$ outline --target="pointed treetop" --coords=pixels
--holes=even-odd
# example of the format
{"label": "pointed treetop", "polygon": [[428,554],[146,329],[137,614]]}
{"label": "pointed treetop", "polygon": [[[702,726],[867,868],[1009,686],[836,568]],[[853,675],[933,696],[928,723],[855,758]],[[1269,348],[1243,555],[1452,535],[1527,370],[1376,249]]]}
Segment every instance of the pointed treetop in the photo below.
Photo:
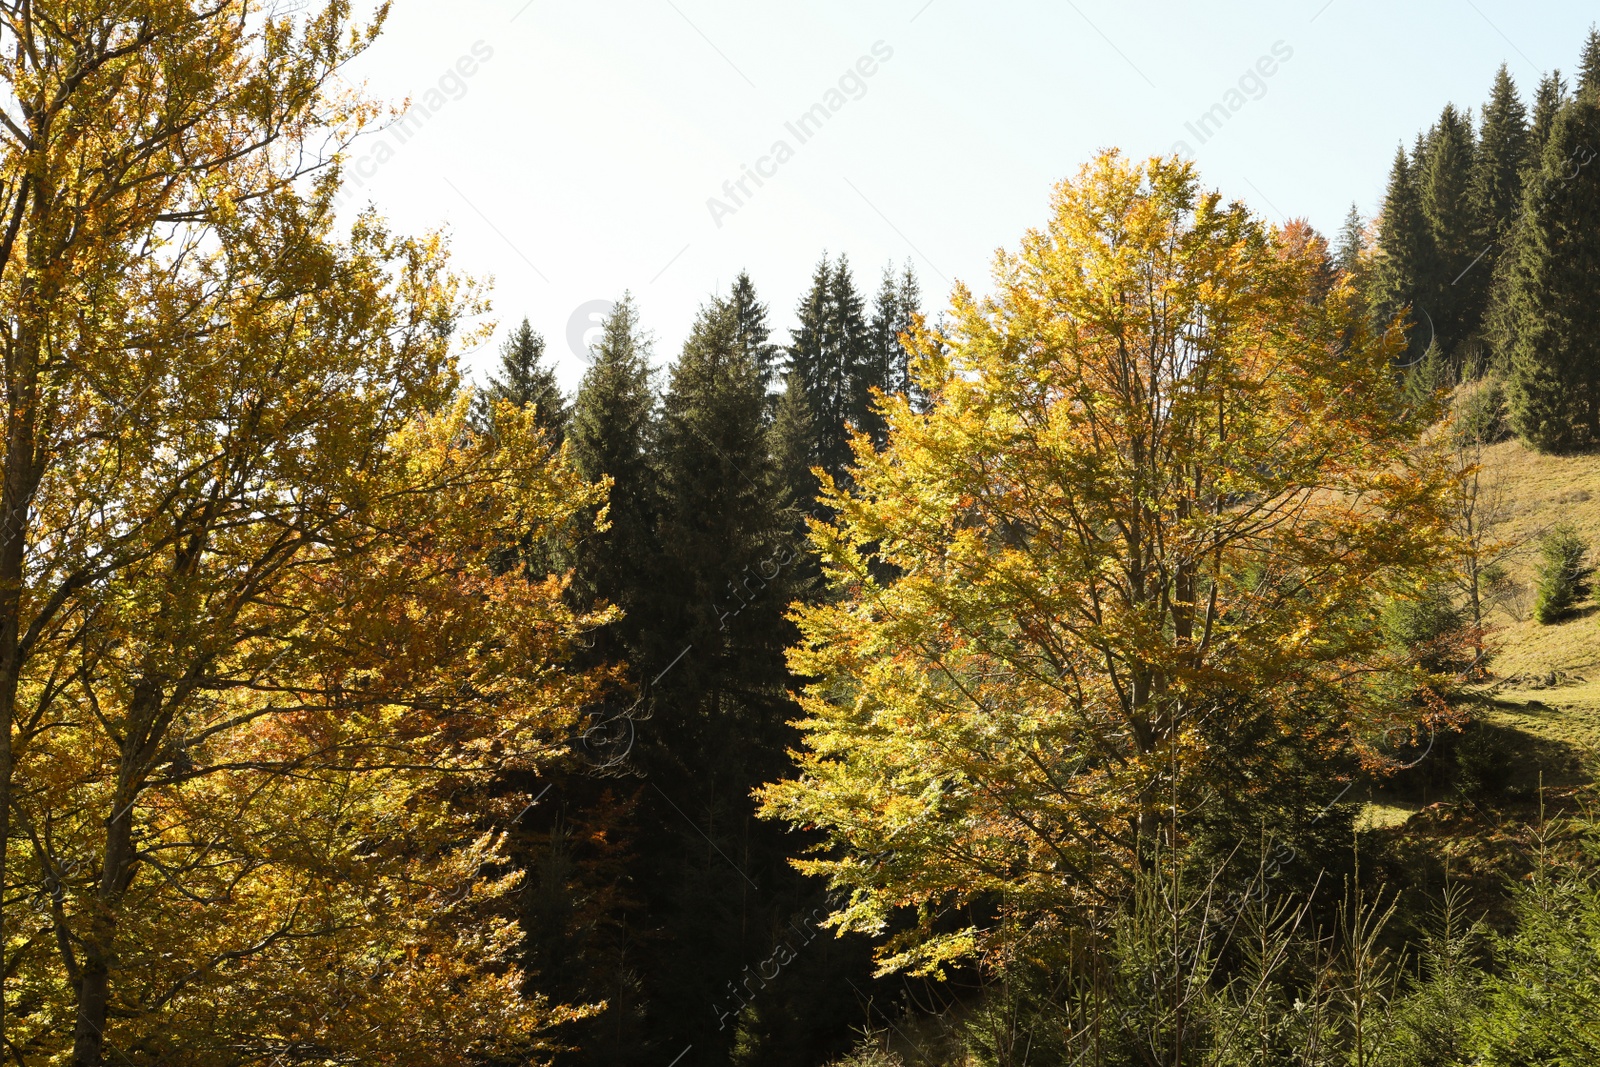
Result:
{"label": "pointed treetop", "polygon": [[742,350],[750,357],[760,371],[764,388],[770,389],[776,379],[780,348],[769,341],[768,307],[760,302],[748,272],[741,270],[734,282],[726,302],[731,308],[737,323],[737,338]]}
{"label": "pointed treetop", "polygon": [[1352,203],[1341,227],[1333,263],[1341,272],[1352,273],[1358,269],[1364,244],[1365,223],[1356,204]]}
{"label": "pointed treetop", "polygon": [[1580,62],[1580,73],[1577,91],[1581,94],[1600,93],[1600,28],[1591,26]]}
{"label": "pointed treetop", "polygon": [[493,416],[493,404],[505,400],[520,408],[533,407],[535,421],[556,448],[566,435],[569,414],[567,402],[560,388],[555,370],[545,359],[546,345],[544,337],[532,329],[529,320],[525,318],[510,334],[501,347],[499,369],[482,392],[475,415],[480,425],[487,426]]}

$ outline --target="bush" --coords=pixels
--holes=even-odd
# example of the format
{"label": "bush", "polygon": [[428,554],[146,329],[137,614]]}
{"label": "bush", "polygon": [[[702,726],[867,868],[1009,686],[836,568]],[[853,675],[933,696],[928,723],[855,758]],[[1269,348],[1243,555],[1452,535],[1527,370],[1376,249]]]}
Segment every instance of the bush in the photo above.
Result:
{"label": "bush", "polygon": [[1537,621],[1547,625],[1557,623],[1571,616],[1579,603],[1589,596],[1593,568],[1585,562],[1590,545],[1569,526],[1562,525],[1550,530],[1540,540],[1541,558],[1537,573],[1537,596],[1534,612]]}
{"label": "bush", "polygon": [[1490,377],[1464,387],[1458,394],[1454,406],[1456,439],[1460,445],[1493,444],[1505,440],[1511,435],[1507,414],[1507,400],[1503,381],[1497,377]]}
{"label": "bush", "polygon": [[1464,646],[1458,639],[1464,624],[1463,616],[1442,584],[1420,588],[1410,598],[1390,600],[1383,608],[1382,622],[1385,637],[1396,649],[1410,655],[1424,670],[1440,675],[1460,673],[1471,661],[1464,653]]}

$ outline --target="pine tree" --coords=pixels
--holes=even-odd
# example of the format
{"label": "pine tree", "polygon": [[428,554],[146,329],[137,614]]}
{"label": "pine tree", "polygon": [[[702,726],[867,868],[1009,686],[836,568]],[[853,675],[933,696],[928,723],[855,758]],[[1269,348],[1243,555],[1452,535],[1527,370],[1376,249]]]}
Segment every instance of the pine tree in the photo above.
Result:
{"label": "pine tree", "polygon": [[1600,28],[1592,26],[1586,41],[1580,64],[1577,94],[1600,94]]}
{"label": "pine tree", "polygon": [[1600,301],[1595,300],[1600,284],[1600,167],[1582,165],[1593,145],[1600,145],[1600,97],[1589,95],[1567,105],[1556,118],[1542,155],[1541,168],[1526,190],[1522,220],[1517,231],[1504,299],[1511,320],[1509,397],[1514,427],[1531,445],[1545,451],[1571,451],[1600,441]]}
{"label": "pine tree", "polygon": [[493,406],[498,401],[508,401],[519,408],[533,407],[535,423],[542,429],[554,449],[558,449],[566,436],[570,414],[566,400],[560,388],[554,367],[545,363],[546,343],[544,337],[532,329],[529,320],[525,319],[504,341],[501,349],[499,375],[493,376],[477,399],[474,411],[474,422],[481,428],[490,428]]}
{"label": "pine tree", "polygon": [[1407,314],[1412,324],[1408,337],[1415,352],[1407,357],[1407,364],[1419,358],[1432,336],[1426,324],[1425,310],[1419,306],[1423,281],[1430,271],[1433,258],[1432,238],[1411,163],[1404,150],[1399,149],[1393,164],[1380,221],[1371,303],[1379,328],[1387,328],[1397,315]]}
{"label": "pine tree", "polygon": [[1452,368],[1458,370],[1464,362],[1464,345],[1479,331],[1491,273],[1471,269],[1482,250],[1478,216],[1473,197],[1476,145],[1470,117],[1447,105],[1429,136],[1420,183],[1422,211],[1428,222],[1433,254],[1420,290],[1434,330]]}
{"label": "pine tree", "polygon": [[650,381],[649,340],[642,332],[631,296],[626,294],[604,321],[602,339],[592,348],[592,361],[576,397],[570,429],[573,458],[581,475],[591,481],[612,478],[607,514],[610,529],[596,532],[592,513],[575,547],[574,593],[582,602],[604,601],[621,607],[630,614],[619,624],[598,635],[601,657],[614,660],[639,653],[643,621],[639,614],[642,591],[648,587],[658,565],[655,532],[657,489],[649,458],[655,403]]}

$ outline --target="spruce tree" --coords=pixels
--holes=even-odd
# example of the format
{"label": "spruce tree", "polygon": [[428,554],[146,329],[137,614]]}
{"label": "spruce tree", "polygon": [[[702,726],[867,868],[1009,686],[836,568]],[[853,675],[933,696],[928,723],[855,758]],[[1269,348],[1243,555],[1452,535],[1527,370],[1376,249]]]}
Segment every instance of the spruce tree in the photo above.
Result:
{"label": "spruce tree", "polygon": [[1580,64],[1577,91],[1580,95],[1587,93],[1600,93],[1600,28],[1592,26],[1586,41]]}
{"label": "spruce tree", "polygon": [[767,306],[759,301],[755,288],[747,272],[741,271],[733,283],[728,300],[737,321],[737,339],[741,348],[757,367],[765,390],[769,391],[778,378],[781,349],[770,342],[770,331]]}
{"label": "spruce tree", "polygon": [[1527,165],[1530,170],[1538,170],[1542,163],[1543,154],[1558,115],[1567,101],[1567,87],[1558,69],[1545,76],[1541,81],[1535,96],[1530,126]]}
{"label": "spruce tree", "polygon": [[1588,94],[1567,105],[1556,118],[1542,154],[1541,168],[1527,187],[1504,298],[1511,319],[1509,399],[1514,428],[1533,446],[1545,451],[1570,451],[1600,443],[1600,300],[1600,199],[1600,165],[1581,166],[1592,145],[1600,145],[1600,95]]}
{"label": "spruce tree", "polygon": [[1499,245],[1510,232],[1520,206],[1524,171],[1527,163],[1529,140],[1526,111],[1506,65],[1502,64],[1497,73],[1491,95],[1482,112],[1478,151],[1473,178],[1473,202],[1483,240],[1495,246],[1476,269],[1490,275]]}
{"label": "spruce tree", "polygon": [[1427,220],[1433,254],[1422,279],[1421,293],[1436,335],[1452,369],[1461,369],[1465,344],[1478,332],[1491,273],[1471,268],[1482,251],[1481,233],[1473,196],[1476,145],[1470,117],[1447,105],[1429,136],[1420,183],[1422,211]]}
{"label": "spruce tree", "polygon": [[519,408],[533,407],[535,420],[555,449],[559,448],[567,433],[569,410],[559,385],[554,367],[545,363],[546,343],[542,335],[533,330],[525,317],[520,326],[511,332],[501,346],[499,373],[491,377],[487,386],[476,399],[474,420],[480,428],[490,429],[494,403],[508,401]]}
{"label": "spruce tree", "polygon": [[1379,328],[1386,329],[1396,316],[1407,313],[1412,325],[1408,338],[1409,347],[1417,350],[1405,359],[1409,363],[1420,357],[1433,335],[1426,325],[1426,309],[1420,306],[1424,278],[1430,273],[1433,258],[1432,235],[1423,208],[1411,161],[1404,150],[1399,149],[1392,167],[1379,227],[1371,303]]}
{"label": "spruce tree", "polygon": [[[747,1012],[733,993],[746,967],[767,957],[778,934],[812,892],[789,867],[786,836],[755,820],[751,789],[785,770],[791,716],[783,651],[793,638],[787,618],[800,556],[769,441],[767,392],[761,368],[740,337],[738,307],[720,299],[703,309],[675,366],[663,401],[656,461],[661,491],[662,567],[653,578],[651,618],[664,647],[651,659],[667,672],[653,688],[650,719],[642,726],[637,760],[654,787],[646,796],[654,834],[643,882],[654,914],[663,917],[663,952],[650,970],[650,1013],[665,1056],[693,1044],[699,1062],[727,1062],[737,1037],[746,1056],[759,1055],[762,1062],[791,1062],[801,1050],[774,1047],[774,1021],[803,1001],[786,975]],[[667,654],[688,649],[675,665]]]}
{"label": "spruce tree", "polygon": [[871,348],[863,301],[855,287],[846,257],[832,265],[825,255],[813,273],[811,287],[797,309],[798,320],[789,350],[788,368],[802,387],[808,405],[812,435],[810,465],[822,467],[838,481],[843,482],[851,462],[848,426],[864,421],[865,397],[873,376]]}
{"label": "spruce tree", "polygon": [[641,330],[631,295],[625,295],[605,320],[601,338],[591,351],[592,361],[576,397],[570,431],[573,459],[580,473],[589,480],[613,479],[607,510],[608,530],[596,531],[592,514],[577,543],[573,589],[581,607],[601,601],[621,606],[628,614],[623,621],[598,635],[601,658],[614,661],[639,655],[644,621],[639,611],[642,597],[659,565],[655,532],[658,491],[649,458],[655,403],[650,380],[649,339]]}
{"label": "spruce tree", "polygon": [[1356,204],[1352,203],[1340,230],[1335,251],[1334,264],[1337,269],[1347,275],[1353,276],[1358,272],[1363,249],[1365,224]]}
{"label": "spruce tree", "polygon": [[[883,383],[880,387],[887,393],[914,397],[915,385],[910,376],[910,354],[899,338],[914,329],[915,319],[921,312],[920,284],[911,265],[908,261],[897,275],[891,266],[886,268],[875,301],[869,330],[873,355],[873,374]],[[879,433],[874,440],[881,446],[883,442]]]}

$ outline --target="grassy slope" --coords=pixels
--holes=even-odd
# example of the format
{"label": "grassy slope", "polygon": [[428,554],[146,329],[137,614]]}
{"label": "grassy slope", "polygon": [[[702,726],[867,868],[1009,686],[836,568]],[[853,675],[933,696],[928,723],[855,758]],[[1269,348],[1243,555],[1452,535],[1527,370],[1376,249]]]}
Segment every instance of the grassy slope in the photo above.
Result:
{"label": "grassy slope", "polygon": [[[1539,785],[1559,790],[1587,781],[1591,755],[1600,754],[1600,605],[1589,605],[1574,618],[1555,626],[1540,625],[1531,618],[1538,537],[1555,524],[1568,523],[1597,547],[1591,558],[1600,562],[1600,454],[1571,457],[1544,456],[1513,440],[1493,447],[1486,456],[1481,499],[1488,500],[1500,519],[1493,536],[1514,545],[1505,561],[1513,579],[1513,593],[1490,611],[1493,682],[1482,690],[1485,720],[1494,726],[1512,732],[1511,778],[1524,794],[1537,795]],[[1361,820],[1368,827],[1396,826],[1408,820],[1424,804],[1387,798],[1368,805]]]}
{"label": "grassy slope", "polygon": [[1516,729],[1538,742],[1553,742],[1567,749],[1566,758],[1544,768],[1546,785],[1571,785],[1581,774],[1583,753],[1600,750],[1600,606],[1588,606],[1574,618],[1555,626],[1540,625],[1530,617],[1538,535],[1557,523],[1568,523],[1600,550],[1600,456],[1555,457],[1538,455],[1514,440],[1494,447],[1485,461],[1485,484],[1502,495],[1504,519],[1500,536],[1519,542],[1507,562],[1519,593],[1491,616],[1497,653],[1491,668],[1499,682],[1488,695],[1494,704],[1487,717],[1495,724]]}

